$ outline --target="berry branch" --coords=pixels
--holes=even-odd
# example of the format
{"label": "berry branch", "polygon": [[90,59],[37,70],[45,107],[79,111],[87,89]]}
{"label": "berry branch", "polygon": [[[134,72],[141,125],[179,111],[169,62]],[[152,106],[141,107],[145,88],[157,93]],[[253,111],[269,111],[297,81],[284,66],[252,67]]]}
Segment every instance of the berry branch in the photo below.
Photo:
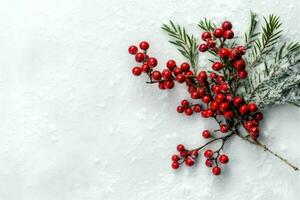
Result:
{"label": "berry branch", "polygon": [[[280,102],[300,105],[300,73],[298,68],[291,69],[300,63],[300,43],[284,43],[277,51],[274,44],[279,42],[281,24],[278,17],[271,15],[265,19],[265,24],[262,28],[261,39],[257,38],[259,34],[256,30],[257,22],[256,14],[251,12],[249,32],[245,34],[245,46],[237,45],[239,41],[234,35],[231,22],[225,20],[219,28],[209,20],[205,19],[197,25],[204,31],[201,36],[202,42],[198,47],[199,52],[208,52],[214,55],[214,59],[210,60],[212,70],[204,70],[197,72],[197,66],[198,52],[195,37],[188,35],[184,29],[170,21],[170,25],[163,25],[163,28],[171,38],[170,42],[175,45],[182,55],[188,59],[191,64],[184,62],[178,65],[174,59],[167,60],[166,68],[161,71],[156,69],[158,63],[157,59],[148,55],[149,43],[144,41],[139,44],[139,48],[133,44],[128,50],[140,65],[133,68],[132,72],[135,76],[139,76],[143,73],[149,77],[148,84],[157,84],[160,90],[173,89],[176,83],[185,84],[192,101],[183,99],[177,109],[177,113],[183,113],[187,116],[197,114],[205,118],[213,118],[219,127],[215,130],[203,130],[201,136],[209,141],[199,147],[189,150],[182,144],[177,145],[178,154],[172,155],[172,168],[177,169],[184,164],[189,167],[193,166],[202,150],[205,158],[205,165],[210,168],[214,175],[220,175],[222,164],[229,163],[229,157],[224,151],[224,147],[229,138],[235,135],[269,153],[278,158],[296,171],[300,169],[284,158],[271,150],[258,140],[260,133],[259,124],[263,117],[262,110],[265,106]],[[217,142],[221,142],[220,147],[214,150],[207,146]],[[242,127],[247,133],[244,137],[240,131]],[[264,65],[263,69],[257,66],[262,61]],[[247,62],[249,65],[246,71]],[[250,51],[250,55],[245,53]]]}

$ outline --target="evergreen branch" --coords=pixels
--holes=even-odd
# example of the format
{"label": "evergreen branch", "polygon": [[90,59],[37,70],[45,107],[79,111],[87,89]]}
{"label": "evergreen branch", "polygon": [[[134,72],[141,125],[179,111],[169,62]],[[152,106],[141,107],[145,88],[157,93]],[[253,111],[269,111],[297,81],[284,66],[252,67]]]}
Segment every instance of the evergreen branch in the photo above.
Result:
{"label": "evergreen branch", "polygon": [[247,49],[251,48],[253,43],[257,37],[260,33],[261,32],[256,32],[258,22],[257,15],[257,14],[251,11],[250,14],[250,25],[249,29],[247,33],[245,33],[245,46]]}
{"label": "evergreen branch", "polygon": [[213,31],[216,27],[216,26],[212,21],[207,19],[208,18],[204,18],[204,20],[202,20],[198,23],[198,27],[204,31],[213,32]]}
{"label": "evergreen branch", "polygon": [[279,20],[279,17],[272,14],[267,18],[264,17],[264,25],[262,26],[262,30],[261,37],[256,39],[252,42],[255,42],[250,50],[250,56],[252,57],[251,62],[248,68],[252,68],[263,62],[262,58],[273,50],[275,45],[278,41],[281,36],[282,29],[280,29],[282,24]]}
{"label": "evergreen branch", "polygon": [[177,49],[184,57],[188,59],[192,67],[195,74],[197,73],[197,69],[198,55],[197,43],[196,38],[192,35],[187,34],[185,28],[183,28],[178,25],[176,26],[170,19],[170,23],[169,25],[165,24],[161,27],[164,31],[166,31],[168,35],[170,38],[169,42],[175,45]]}

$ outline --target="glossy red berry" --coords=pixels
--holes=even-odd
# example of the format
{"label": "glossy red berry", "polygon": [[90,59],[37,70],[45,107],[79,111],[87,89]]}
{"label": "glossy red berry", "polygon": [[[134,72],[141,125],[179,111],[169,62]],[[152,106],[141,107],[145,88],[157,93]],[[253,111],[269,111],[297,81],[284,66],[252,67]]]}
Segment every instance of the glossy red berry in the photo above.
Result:
{"label": "glossy red berry", "polygon": [[222,48],[218,51],[218,55],[222,58],[224,58],[228,57],[229,53],[229,50],[226,48]]}
{"label": "glossy red berry", "polygon": [[217,94],[220,93],[221,89],[219,85],[213,85],[212,88],[213,93]]}
{"label": "glossy red berry", "polygon": [[180,152],[180,156],[183,158],[186,158],[188,155],[187,151],[182,151],[184,152]]}
{"label": "glossy red berry", "polygon": [[175,76],[181,74],[182,72],[181,68],[177,67],[176,66],[173,70],[173,72]]}
{"label": "glossy red berry", "polygon": [[257,121],[261,121],[263,118],[263,114],[260,112],[259,112],[255,114],[255,120]]}
{"label": "glossy red berry", "polygon": [[250,128],[250,133],[253,134],[258,134],[259,132],[259,128],[256,126]]}
{"label": "glossy red berry", "polygon": [[140,52],[138,53],[136,53],[135,56],[135,60],[138,62],[143,62],[145,58],[145,54]]}
{"label": "glossy red berry", "polygon": [[199,97],[203,97],[206,93],[206,92],[204,88],[197,88],[197,90],[196,90],[198,94]]}
{"label": "glossy red berry", "polygon": [[212,103],[211,101],[210,108],[213,110],[218,110],[219,108],[219,103],[217,101],[213,101]]}
{"label": "glossy red berry", "polygon": [[139,47],[143,50],[147,50],[149,47],[149,43],[145,41],[142,41],[139,45]]}
{"label": "glossy red berry", "polygon": [[166,80],[170,80],[172,77],[172,72],[168,69],[164,69],[162,72],[162,77]]}
{"label": "glossy red berry", "polygon": [[185,99],[181,101],[181,105],[184,107],[188,107],[189,105],[189,101]]}
{"label": "glossy red berry", "polygon": [[243,71],[245,70],[241,71],[238,71],[238,77],[241,79],[245,79],[246,78],[248,74],[247,71]]}
{"label": "glossy red berry", "polygon": [[169,62],[168,60],[166,64],[167,68],[169,68],[172,72],[173,70],[176,66],[176,62],[173,60],[169,60]]}
{"label": "glossy red berry", "polygon": [[220,167],[216,166],[214,168],[213,166],[212,173],[217,176],[221,174],[221,170]]}
{"label": "glossy red berry", "polygon": [[183,108],[185,107],[179,106],[177,108],[177,112],[179,113],[183,113],[185,109]]}
{"label": "glossy red berry", "polygon": [[223,64],[221,62],[217,61],[213,63],[212,68],[213,70],[218,71],[222,69],[223,68]]}
{"label": "glossy red berry", "polygon": [[226,100],[226,96],[224,94],[220,93],[216,95],[215,100],[220,103]]}
{"label": "glossy red berry", "polygon": [[216,79],[218,76],[216,73],[212,72],[211,72],[209,76],[211,79]]}
{"label": "glossy red berry", "polygon": [[229,58],[232,60],[236,60],[241,58],[241,55],[237,49],[233,49],[229,51]]}
{"label": "glossy red berry", "polygon": [[180,67],[183,73],[184,72],[188,72],[190,68],[190,65],[188,63],[184,62],[185,63],[182,63]]}
{"label": "glossy red berry", "polygon": [[196,104],[195,106],[194,104],[193,111],[198,113],[201,112],[202,108],[199,104]]}
{"label": "glossy red berry", "polygon": [[178,155],[174,154],[173,156],[172,154],[171,160],[174,162],[180,161],[178,160],[180,159]]}
{"label": "glossy red berry", "polygon": [[148,59],[150,60],[146,61],[148,62],[150,67],[156,67],[158,63],[156,58],[152,57]]}
{"label": "glossy red berry", "polygon": [[202,133],[203,138],[206,138],[207,139],[211,137],[211,134],[209,130],[204,130]]}
{"label": "glossy red berry", "polygon": [[233,65],[234,67],[237,71],[241,71],[245,69],[246,65],[245,61],[243,59],[239,59],[239,60],[234,61]]}
{"label": "glossy red berry", "polygon": [[243,115],[247,113],[248,111],[248,105],[244,104],[245,105],[242,105],[239,109],[240,114]]}
{"label": "glossy red berry", "polygon": [[174,86],[174,81],[172,80],[168,80],[164,81],[164,87],[167,89],[172,89]]}
{"label": "glossy red berry", "polygon": [[133,55],[135,55],[137,53],[138,49],[135,45],[131,45],[128,49],[128,52]]}
{"label": "glossy red berry", "polygon": [[228,125],[224,124],[221,124],[220,126],[220,130],[223,134],[224,133],[228,132],[229,128]]}
{"label": "glossy red berry", "polygon": [[132,70],[133,75],[137,76],[141,75],[142,72],[142,68],[140,67],[134,67]]}
{"label": "glossy red berry", "polygon": [[198,157],[198,150],[193,150],[190,152],[190,156],[194,158]]}
{"label": "glossy red berry", "polygon": [[190,108],[186,108],[185,110],[185,114],[188,116],[192,115],[193,114],[193,110]]}
{"label": "glossy red berry", "polygon": [[162,78],[161,73],[161,72],[156,70],[154,71],[153,71],[151,75],[152,79],[157,81],[161,80],[161,76]]}
{"label": "glossy red berry", "polygon": [[180,83],[183,83],[185,81],[186,77],[184,75],[180,74],[178,74],[175,78],[176,81]]}
{"label": "glossy red berry", "polygon": [[206,44],[200,44],[198,49],[199,49],[200,52],[206,52],[208,49],[208,45]]}
{"label": "glossy red berry", "polygon": [[200,71],[197,76],[197,80],[202,83],[206,81],[207,79],[207,75],[206,71]]}
{"label": "glossy red berry", "polygon": [[256,112],[257,110],[258,109],[256,104],[254,103],[249,103],[248,106],[250,112]]}
{"label": "glossy red berry", "polygon": [[198,93],[196,92],[192,92],[191,94],[191,98],[194,99],[198,99],[199,97]]}
{"label": "glossy red berry", "polygon": [[210,32],[203,32],[201,36],[201,38],[203,41],[207,41],[207,40],[212,38],[212,36]]}
{"label": "glossy red berry", "polygon": [[239,46],[235,48],[238,50],[238,51],[240,55],[244,55],[246,52],[246,48],[243,46]]}
{"label": "glossy red berry", "polygon": [[227,21],[224,21],[222,24],[222,29],[224,30],[228,30],[232,29],[232,25],[231,22]]}
{"label": "glossy red berry", "polygon": [[223,115],[225,118],[226,119],[232,119],[234,116],[234,112],[230,110],[225,112],[224,111]]}
{"label": "glossy red berry", "polygon": [[145,62],[142,66],[142,71],[146,73],[149,72],[150,68],[150,66],[146,63]]}
{"label": "glossy red berry", "polygon": [[177,162],[173,162],[171,166],[174,170],[178,169],[180,166],[181,165]]}
{"label": "glossy red berry", "polygon": [[190,167],[194,165],[194,160],[191,158],[189,157],[185,160],[185,164]]}
{"label": "glossy red berry", "polygon": [[214,115],[214,111],[213,110],[209,108],[209,109],[206,110],[206,113],[207,117],[213,117]]}
{"label": "glossy red berry", "polygon": [[224,82],[225,80],[224,76],[218,76],[217,79],[217,81],[219,84]]}
{"label": "glossy red berry", "polygon": [[231,30],[228,30],[224,31],[223,37],[226,39],[232,39],[234,36],[234,32]]}
{"label": "glossy red berry", "polygon": [[244,103],[244,102],[243,98],[236,96],[238,97],[234,97],[233,99],[233,103],[235,107],[239,107],[240,105]]}
{"label": "glossy red berry", "polygon": [[218,29],[215,29],[213,33],[216,38],[221,38],[223,35],[223,30],[220,28],[216,28]]}
{"label": "glossy red berry", "polygon": [[204,156],[207,158],[212,158],[213,154],[214,154],[212,150],[209,149],[204,152]]}
{"label": "glossy red berry", "polygon": [[213,165],[213,164],[212,160],[208,159],[205,161],[205,165],[208,167],[212,167]]}
{"label": "glossy red berry", "polygon": [[220,87],[220,90],[226,93],[229,89],[229,85],[226,83],[222,83]]}
{"label": "glossy red berry", "polygon": [[221,112],[224,112],[229,109],[229,105],[230,106],[228,102],[222,102],[221,104],[220,102],[219,109]]}
{"label": "glossy red berry", "polygon": [[209,48],[214,48],[216,45],[215,41],[212,39],[208,39],[206,44],[208,47]]}
{"label": "glossy red berry", "polygon": [[166,89],[164,83],[165,82],[159,82],[158,85],[159,89],[164,90]]}
{"label": "glossy red berry", "polygon": [[229,159],[227,155],[223,154],[221,156],[220,154],[219,161],[223,164],[225,164],[229,162]]}
{"label": "glossy red berry", "polygon": [[209,103],[211,101],[211,97],[208,95],[206,95],[202,97],[202,101],[205,103]]}
{"label": "glossy red berry", "polygon": [[177,147],[178,152],[184,152],[185,150],[185,148],[183,144],[178,144]]}

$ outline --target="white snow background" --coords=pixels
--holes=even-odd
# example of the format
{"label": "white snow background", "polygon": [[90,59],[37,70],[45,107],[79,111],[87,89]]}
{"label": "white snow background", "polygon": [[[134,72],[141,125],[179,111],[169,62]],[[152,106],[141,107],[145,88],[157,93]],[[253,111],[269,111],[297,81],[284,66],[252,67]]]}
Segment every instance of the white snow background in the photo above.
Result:
{"label": "white snow background", "polygon": [[[195,200],[205,199],[242,200],[274,200],[278,199],[293,200],[300,200],[300,174],[295,172],[276,158],[235,137],[225,145],[225,151],[230,157],[230,163],[225,167],[223,175],[215,178],[204,165],[202,157],[195,167],[174,172],[170,167],[170,156],[174,153],[177,143],[183,143],[191,148],[200,145],[204,142],[199,133],[205,128],[214,127],[214,122],[194,116],[189,118],[176,113],[176,107],[187,94],[183,86],[178,86],[172,91],[159,91],[156,86],[145,85],[146,78],[132,77],[131,68],[136,64],[127,52],[128,46],[147,39],[151,45],[149,53],[157,58],[162,67],[170,57],[180,62],[184,60],[172,45],[167,42],[167,37],[159,27],[170,19],[180,24],[199,37],[200,33],[196,25],[201,18],[208,17],[220,24],[223,20],[231,20],[237,35],[242,36],[248,25],[249,10],[253,10],[263,16],[272,13],[279,14],[284,25],[284,37],[299,41],[300,27],[299,20],[300,0],[260,0],[250,1],[240,0],[206,1],[154,0],[148,1],[126,0],[0,0],[0,200],[175,200],[180,199]],[[270,148],[286,157],[300,167],[300,109],[291,105],[273,107],[266,111],[262,129],[264,133],[262,139]],[[202,61],[201,67],[207,67]]]}

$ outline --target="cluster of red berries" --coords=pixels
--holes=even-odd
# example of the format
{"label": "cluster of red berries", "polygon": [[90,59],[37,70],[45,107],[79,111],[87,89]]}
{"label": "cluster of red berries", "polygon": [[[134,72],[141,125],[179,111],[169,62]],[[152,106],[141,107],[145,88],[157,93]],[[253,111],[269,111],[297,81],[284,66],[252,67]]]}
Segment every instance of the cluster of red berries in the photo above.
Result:
{"label": "cluster of red berries", "polygon": [[190,116],[194,113],[199,113],[199,115],[205,118],[213,118],[218,122],[219,128],[213,133],[220,133],[222,137],[216,137],[208,130],[202,131],[202,136],[206,139],[210,139],[210,141],[201,147],[190,151],[180,144],[177,148],[179,155],[172,155],[172,169],[178,169],[180,165],[184,163],[189,167],[193,166],[198,156],[199,150],[211,143],[218,140],[222,140],[222,147],[215,151],[208,149],[204,151],[205,163],[207,167],[212,167],[213,174],[218,175],[222,172],[218,164],[226,164],[229,160],[228,156],[220,153],[226,140],[236,132],[236,127],[239,123],[245,128],[249,135],[255,141],[259,135],[259,123],[263,118],[262,114],[255,103],[247,103],[242,97],[238,95],[238,80],[248,77],[245,69],[246,63],[242,57],[246,52],[245,47],[239,46],[230,49],[225,47],[226,45],[225,40],[234,38],[234,33],[230,22],[227,21],[222,23],[221,28],[216,28],[212,33],[208,32],[204,32],[200,38],[207,43],[199,45],[199,49],[202,53],[208,50],[215,52],[216,58],[212,66],[213,72],[201,71],[195,75],[189,64],[185,62],[179,65],[173,60],[167,61],[166,68],[161,71],[153,69],[158,65],[157,59],[153,57],[148,57],[147,51],[149,48],[149,43],[144,41],[139,44],[140,52],[137,46],[132,45],[128,48],[129,53],[135,56],[135,60],[139,63],[139,66],[132,68],[133,75],[138,76],[143,73],[147,74],[150,80],[148,83],[157,84],[160,89],[170,89],[174,87],[175,82],[186,84],[189,95],[197,103],[192,103],[185,99],[181,101],[181,105],[177,106],[177,112]]}
{"label": "cluster of red berries", "polygon": [[[181,166],[180,165],[184,163],[186,166],[190,167],[194,165],[196,159],[199,155],[199,149],[195,149],[190,151],[185,148],[184,145],[180,144],[177,147],[177,151],[179,152],[178,156],[177,154],[172,155],[171,159],[172,161],[172,165],[171,165],[173,169],[177,169]],[[225,154],[219,154],[219,151],[215,151],[215,152],[210,149],[206,149],[203,154],[206,159],[205,161],[205,165],[210,168],[212,168],[212,173],[215,175],[220,175],[221,173],[221,168],[219,167],[219,163],[223,164],[227,164],[229,161],[229,157]]]}

